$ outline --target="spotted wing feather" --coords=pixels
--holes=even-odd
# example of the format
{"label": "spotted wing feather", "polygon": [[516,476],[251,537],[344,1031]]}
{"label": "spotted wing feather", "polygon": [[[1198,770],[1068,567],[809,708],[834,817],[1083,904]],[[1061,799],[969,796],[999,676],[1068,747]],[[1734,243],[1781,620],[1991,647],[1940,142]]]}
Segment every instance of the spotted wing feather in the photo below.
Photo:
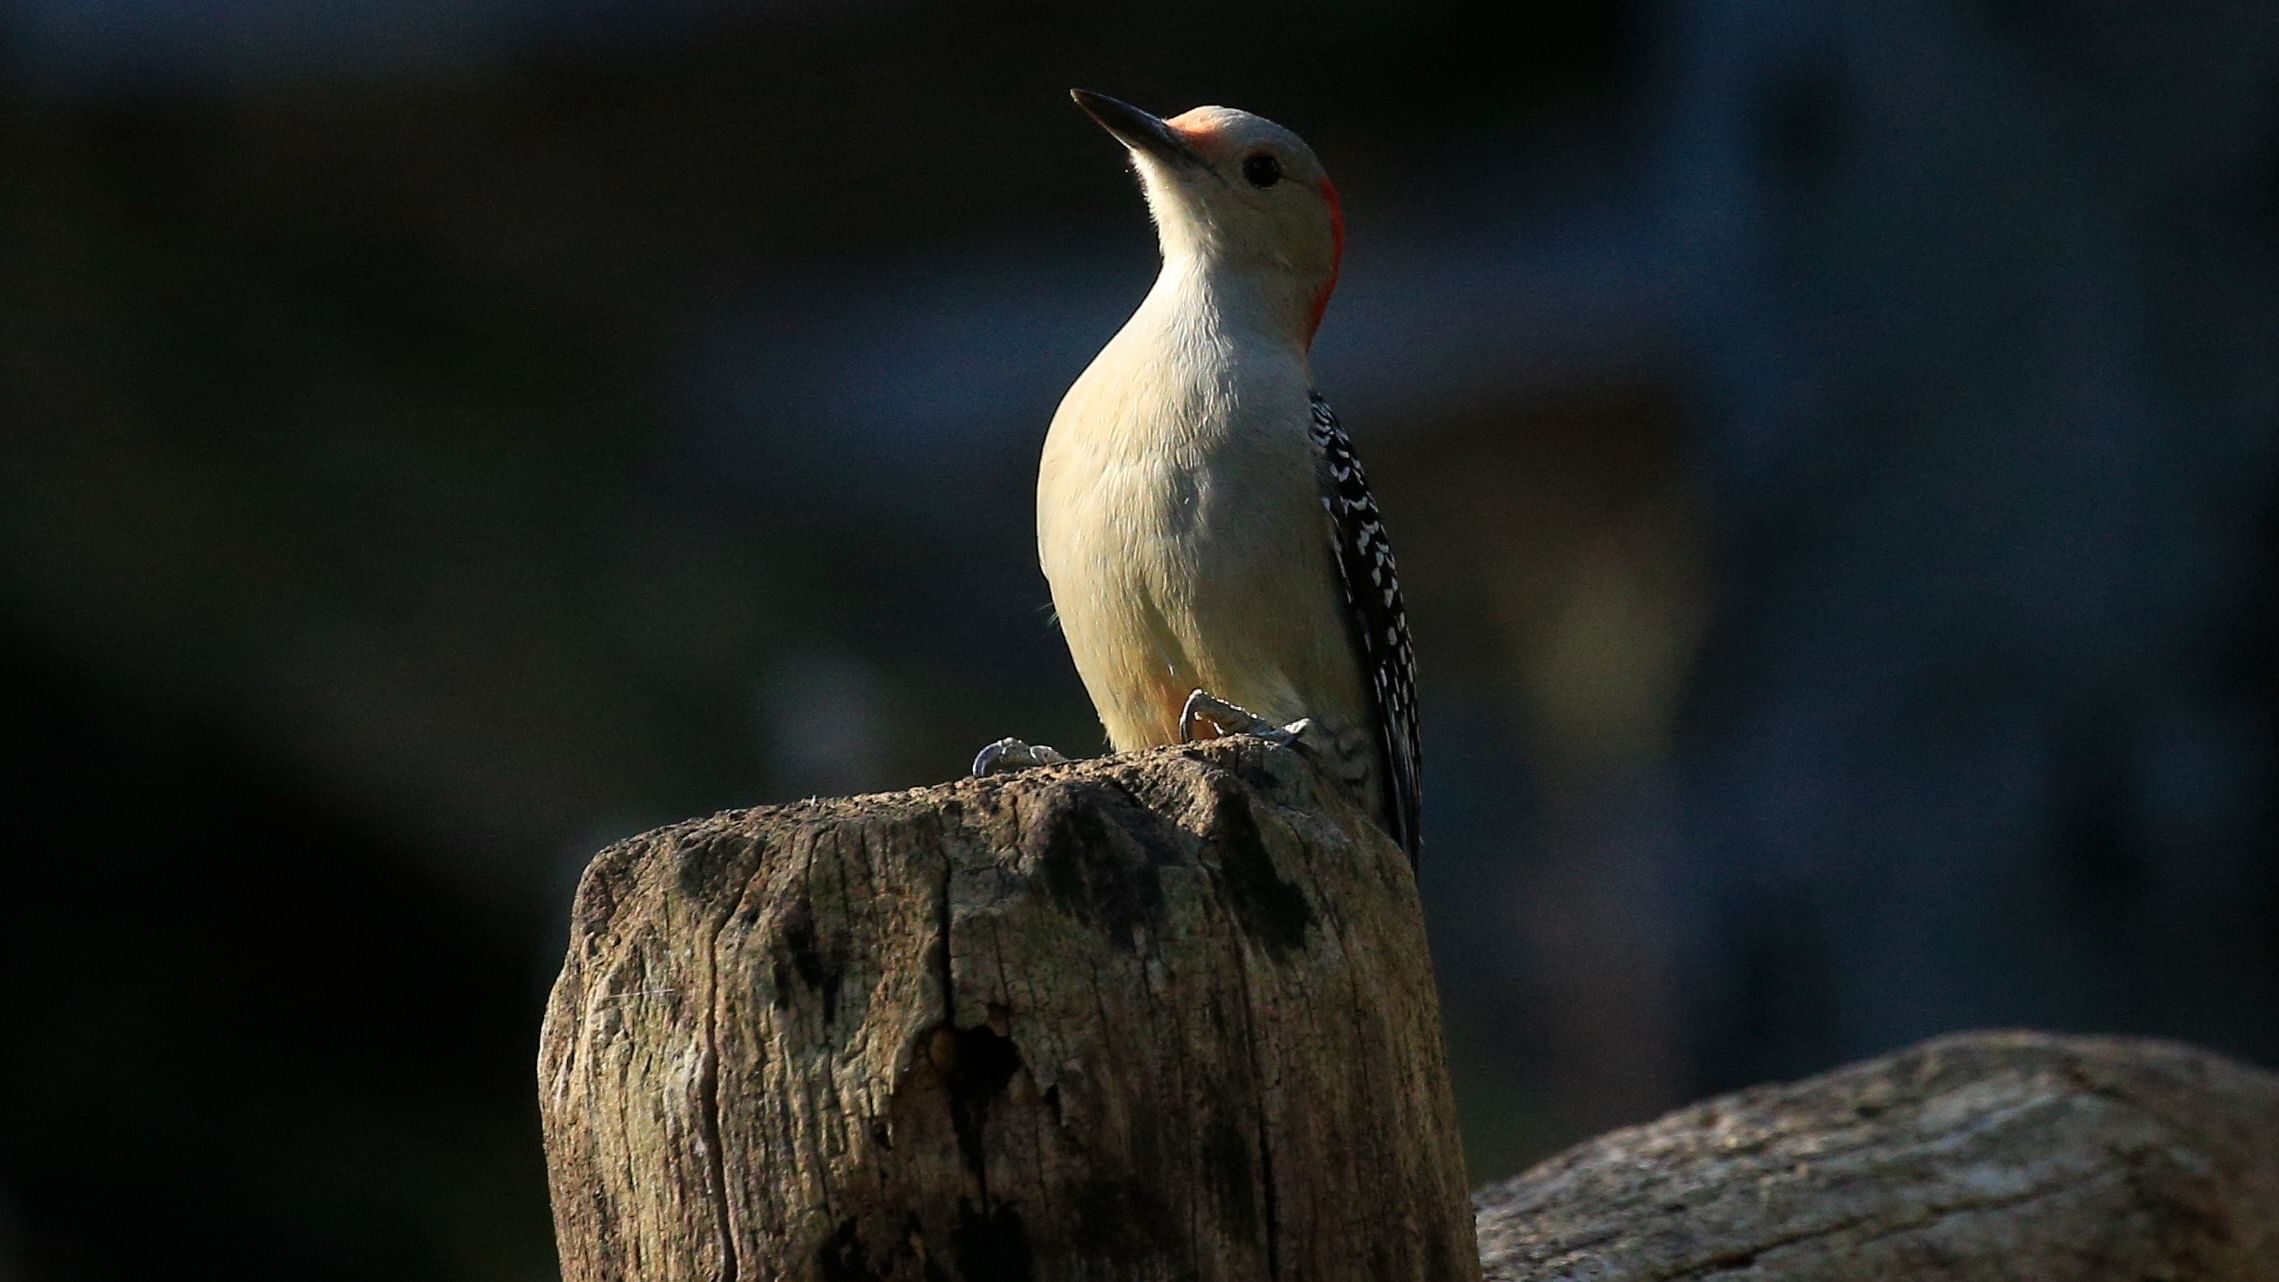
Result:
{"label": "spotted wing feather", "polygon": [[1385,798],[1387,827],[1416,863],[1420,847],[1420,736],[1415,694],[1415,662],[1394,556],[1376,503],[1349,440],[1327,402],[1317,393],[1311,397],[1311,433],[1322,463],[1324,506],[1349,607],[1348,614],[1357,657],[1364,669],[1375,707],[1377,745],[1386,769]]}

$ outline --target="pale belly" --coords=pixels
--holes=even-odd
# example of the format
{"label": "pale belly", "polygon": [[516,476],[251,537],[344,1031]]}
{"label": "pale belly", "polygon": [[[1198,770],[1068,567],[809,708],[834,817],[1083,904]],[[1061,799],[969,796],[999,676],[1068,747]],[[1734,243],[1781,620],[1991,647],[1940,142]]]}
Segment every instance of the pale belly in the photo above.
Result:
{"label": "pale belly", "polygon": [[[1281,725],[1305,717],[1342,726],[1359,725],[1364,694],[1343,621],[1309,447],[1301,435],[1284,458],[1237,467],[1203,466],[1203,457],[1166,452],[1146,459],[1051,458],[1040,485],[1040,544],[1055,606],[1073,658],[1115,750],[1178,742],[1180,711],[1191,691],[1201,688]],[[1249,493],[1232,493],[1207,477],[1244,476]]]}

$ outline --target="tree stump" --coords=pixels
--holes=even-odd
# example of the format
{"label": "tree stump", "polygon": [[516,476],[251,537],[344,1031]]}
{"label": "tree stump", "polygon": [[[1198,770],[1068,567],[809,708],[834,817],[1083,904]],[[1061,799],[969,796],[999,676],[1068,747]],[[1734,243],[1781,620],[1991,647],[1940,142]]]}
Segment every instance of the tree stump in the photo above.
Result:
{"label": "tree stump", "polygon": [[1905,1052],[1795,1084],[1755,1088],[1599,1138],[1476,1195],[1487,1276],[1497,1282],[1677,1282],[1867,1282],[1892,1278],[1921,1282],[2279,1282],[2279,1077],[2188,1047],[2149,1041],[1985,1032],[1939,1039]]}
{"label": "tree stump", "polygon": [[957,1282],[1090,1279],[1475,1279],[1479,1265],[1415,884],[1403,853],[1320,784],[1299,750],[1229,739],[908,792],[732,812],[623,841],[595,858],[577,894],[569,956],[548,1008],[540,1062],[543,1125],[565,1282],[678,1279]]}

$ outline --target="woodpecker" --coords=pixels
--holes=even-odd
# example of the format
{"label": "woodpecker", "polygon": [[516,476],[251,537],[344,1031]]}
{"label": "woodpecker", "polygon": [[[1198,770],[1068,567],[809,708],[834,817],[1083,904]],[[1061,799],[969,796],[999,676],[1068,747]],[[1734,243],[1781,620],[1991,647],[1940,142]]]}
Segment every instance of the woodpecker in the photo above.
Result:
{"label": "woodpecker", "polygon": [[[1075,102],[1127,148],[1155,223],[1163,266],[1147,298],[1067,392],[1048,430],[1038,479],[1038,549],[1067,645],[1116,751],[1193,740],[1201,729],[1290,740],[1302,735],[1350,792],[1415,861],[1419,852],[1420,752],[1413,655],[1393,554],[1367,480],[1335,415],[1314,386],[1308,352],[1338,279],[1345,232],[1338,194],[1311,148],[1289,130],[1245,111],[1206,105],[1167,120],[1107,96],[1074,89]],[[1052,748],[1005,739],[982,750],[975,773],[1066,760]]]}

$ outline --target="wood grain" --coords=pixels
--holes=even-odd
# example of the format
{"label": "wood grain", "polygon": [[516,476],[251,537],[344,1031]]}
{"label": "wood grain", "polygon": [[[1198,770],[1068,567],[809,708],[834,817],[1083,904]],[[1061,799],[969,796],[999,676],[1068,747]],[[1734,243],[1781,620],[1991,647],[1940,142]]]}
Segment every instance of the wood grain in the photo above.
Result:
{"label": "wood grain", "polygon": [[565,1279],[767,1279],[1465,1279],[1478,1267],[1432,977],[1408,859],[1359,815],[1327,795],[1299,751],[1230,739],[901,793],[738,811],[657,831],[610,848],[586,872],[541,1042],[541,1105]]}
{"label": "wood grain", "polygon": [[1587,1143],[1476,1195],[1487,1277],[1502,1282],[1601,1279],[1607,1282],[1860,1282],[1883,1278],[1931,1282],[2279,1282],[2279,1077],[2176,1043],[2006,1032],[1957,1035],[1813,1079],[1726,1096]]}

